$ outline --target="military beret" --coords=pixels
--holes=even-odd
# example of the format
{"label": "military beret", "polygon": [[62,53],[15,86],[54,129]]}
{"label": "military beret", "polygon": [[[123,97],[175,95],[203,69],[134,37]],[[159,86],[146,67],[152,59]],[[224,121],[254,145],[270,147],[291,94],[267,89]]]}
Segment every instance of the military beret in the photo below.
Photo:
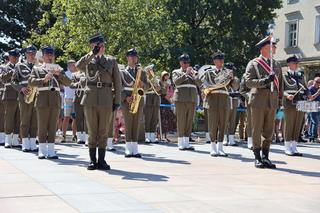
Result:
{"label": "military beret", "polygon": [[299,61],[299,59],[294,55],[286,59],[286,62],[289,63],[298,63]]}
{"label": "military beret", "polygon": [[137,56],[138,54],[138,53],[135,48],[131,48],[133,49],[129,49],[126,53],[127,58],[129,56]]}
{"label": "military beret", "polygon": [[190,62],[191,60],[190,56],[187,54],[185,53],[180,56],[179,57],[179,61]]}
{"label": "military beret", "polygon": [[89,38],[89,42],[90,44],[93,43],[101,43],[105,42],[103,35],[101,33],[97,33],[93,35]]}
{"label": "military beret", "polygon": [[225,54],[219,50],[218,51],[213,54],[212,53],[212,58],[213,60],[218,59],[224,59],[225,58]]}
{"label": "military beret", "polygon": [[[254,45],[260,49],[265,46],[271,43],[270,42],[271,37],[269,36],[266,37],[257,43],[258,44]],[[272,44],[275,45],[277,44],[277,42],[272,36]]]}
{"label": "military beret", "polygon": [[43,47],[42,48],[42,53],[45,54],[54,54],[54,48],[52,46],[48,45],[47,45]]}
{"label": "military beret", "polygon": [[11,49],[13,50],[9,50],[8,53],[9,56],[19,57],[20,55],[19,50],[17,49]]}
{"label": "military beret", "polygon": [[28,53],[36,53],[37,52],[37,48],[33,45],[30,45],[26,47],[25,52]]}

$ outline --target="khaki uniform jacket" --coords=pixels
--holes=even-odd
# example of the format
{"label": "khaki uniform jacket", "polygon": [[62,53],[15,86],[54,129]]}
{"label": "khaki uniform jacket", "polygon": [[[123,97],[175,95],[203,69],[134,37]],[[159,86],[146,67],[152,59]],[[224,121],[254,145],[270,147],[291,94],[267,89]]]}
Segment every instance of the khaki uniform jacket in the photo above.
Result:
{"label": "khaki uniform jacket", "polygon": [[[209,71],[201,76],[202,88],[208,87],[209,89],[211,84],[211,86],[212,86],[216,84],[215,78],[217,77],[216,73],[218,68],[214,67],[214,71]],[[226,87],[215,90],[218,91],[225,92],[226,96],[228,97],[229,92],[237,90],[239,87],[239,79],[236,77],[234,77]],[[221,97],[217,95],[220,93],[211,93],[209,94],[208,94],[205,101],[208,103],[210,102],[210,108],[218,108],[219,106],[219,101],[213,101],[214,97],[218,98]],[[231,102],[229,101],[227,106],[226,107],[230,108],[231,106]],[[223,69],[219,72],[226,72],[226,68],[221,68]]]}
{"label": "khaki uniform jacket", "polygon": [[240,85],[239,92],[245,99],[246,106],[248,106],[248,103],[250,95],[250,87],[249,89],[246,85],[245,76],[245,74],[244,74],[241,80]]}
{"label": "khaki uniform jacket", "polygon": [[[94,56],[91,52],[81,58],[76,64],[77,68],[82,72],[86,73],[87,83],[86,89],[82,99],[81,104],[85,106],[99,106],[112,107],[113,104],[120,104],[121,96],[121,80],[117,62],[115,58],[111,56],[107,56],[103,55],[100,59],[96,56]],[[99,89],[96,84],[99,82],[106,85]],[[114,95],[113,97],[112,86],[114,89]]]}
{"label": "khaki uniform jacket", "polygon": [[83,97],[85,89],[86,81],[86,77],[84,72],[74,72],[76,73],[72,73],[71,79],[72,83],[70,84],[70,88],[75,89],[75,95],[73,101],[75,103],[80,103]]}
{"label": "khaki uniform jacket", "polygon": [[[198,97],[198,93],[197,86],[200,86],[201,83],[200,80],[190,78],[181,68],[177,69],[172,72],[172,77],[175,88],[173,98],[172,97],[173,102],[192,102],[197,103]],[[183,85],[194,85],[194,87],[188,87]]]}
{"label": "khaki uniform jacket", "polygon": [[15,65],[9,62],[5,67],[4,65],[5,70],[4,71],[1,75],[0,77],[3,84],[5,84],[5,87],[4,92],[2,96],[2,100],[17,100],[18,96],[18,92],[13,88],[11,84],[12,76],[14,75],[15,71]]}
{"label": "khaki uniform jacket", "polygon": [[[136,71],[134,76],[131,75],[128,70],[129,70],[129,67],[126,67],[126,69],[122,70],[121,71],[122,85],[123,87],[121,95],[122,99],[122,106],[127,107],[128,107],[128,105],[126,101],[125,102],[126,98],[132,95],[132,90],[129,90],[129,88],[133,88],[136,76],[137,70]],[[145,72],[143,70],[141,73],[141,80],[144,84],[144,91],[147,91],[150,86],[147,80],[147,77]]]}
{"label": "khaki uniform jacket", "polygon": [[31,74],[33,66],[33,64],[29,65],[28,64],[27,62],[23,63],[20,63],[16,64],[15,68],[15,72],[12,77],[12,86],[18,93],[18,100],[20,101],[24,101],[24,95],[21,91],[22,88],[28,86],[28,80]]}
{"label": "khaki uniform jacket", "polygon": [[5,71],[6,70],[5,65],[1,65],[0,68],[0,101],[1,103],[4,92],[5,87],[3,83],[2,82],[1,76]]}
{"label": "khaki uniform jacket", "polygon": [[[266,108],[277,109],[279,104],[279,98],[281,94],[282,90],[281,86],[282,82],[282,73],[280,65],[277,61],[273,60],[273,66],[275,74],[278,76],[280,88],[280,95],[278,92],[277,88],[274,83],[274,89],[271,93],[271,84],[265,84],[265,80],[269,75],[256,61],[252,60],[248,64],[246,68],[245,77],[246,85],[250,90],[249,105],[254,108]],[[259,57],[262,58],[262,56]]]}
{"label": "khaki uniform jacket", "polygon": [[[55,107],[60,108],[61,106],[61,98],[60,93],[58,90],[54,91],[47,90],[43,91],[38,91],[36,96],[35,105],[37,107]],[[45,87],[49,87],[49,83],[50,81],[45,83],[44,78],[48,71],[44,69],[45,68],[41,65],[42,66],[34,66],[32,70],[31,74],[28,80],[30,86],[35,87],[39,89]],[[67,86],[71,85],[71,80],[63,73],[61,72],[59,76],[53,75],[56,80],[52,80],[52,86],[56,88],[60,88],[60,84]]]}
{"label": "khaki uniform jacket", "polygon": [[303,100],[303,95],[305,94],[305,90],[303,89],[297,94],[296,95],[293,101],[288,100],[286,97],[289,95],[295,95],[296,92],[302,87],[306,89],[307,89],[306,83],[303,75],[299,76],[298,77],[298,73],[295,73],[295,76],[293,76],[287,71],[286,71],[282,73],[283,79],[282,84],[283,92],[283,96],[282,103],[284,108],[296,108],[296,102],[302,100]]}
{"label": "khaki uniform jacket", "polygon": [[159,92],[159,95],[158,95],[155,93],[148,94],[148,92],[152,92],[154,91],[151,87],[147,90],[146,94],[146,98],[145,105],[148,106],[159,106],[160,104],[160,97],[165,94],[166,94],[166,93],[165,89],[160,81],[159,82],[160,88],[161,88]]}

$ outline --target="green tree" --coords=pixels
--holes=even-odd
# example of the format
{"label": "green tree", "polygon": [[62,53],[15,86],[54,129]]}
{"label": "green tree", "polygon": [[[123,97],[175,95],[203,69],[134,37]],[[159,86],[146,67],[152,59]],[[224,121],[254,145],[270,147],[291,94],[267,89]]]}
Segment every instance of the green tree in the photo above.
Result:
{"label": "green tree", "polygon": [[0,0],[0,53],[16,47],[21,47],[24,41],[31,36],[31,31],[38,31],[38,33],[42,33],[38,27],[38,21],[42,18],[43,10],[50,10],[50,5],[43,5],[39,7],[40,3],[39,0],[28,0],[24,1],[18,0]]}

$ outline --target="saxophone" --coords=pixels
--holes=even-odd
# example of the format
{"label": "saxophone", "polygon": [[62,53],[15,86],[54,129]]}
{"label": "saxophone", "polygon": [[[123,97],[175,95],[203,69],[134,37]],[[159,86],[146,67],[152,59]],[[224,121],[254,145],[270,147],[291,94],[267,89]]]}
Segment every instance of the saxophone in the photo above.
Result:
{"label": "saxophone", "polygon": [[131,97],[132,97],[132,101],[129,107],[130,108],[129,112],[133,114],[137,113],[141,99],[144,94],[144,92],[143,88],[140,87],[141,77],[142,72],[142,68],[139,64],[137,67],[137,72],[133,89]]}
{"label": "saxophone", "polygon": [[24,96],[24,102],[27,104],[29,104],[33,102],[36,96],[37,92],[37,88],[35,87],[28,86],[27,89],[28,87],[29,93],[25,95]]}

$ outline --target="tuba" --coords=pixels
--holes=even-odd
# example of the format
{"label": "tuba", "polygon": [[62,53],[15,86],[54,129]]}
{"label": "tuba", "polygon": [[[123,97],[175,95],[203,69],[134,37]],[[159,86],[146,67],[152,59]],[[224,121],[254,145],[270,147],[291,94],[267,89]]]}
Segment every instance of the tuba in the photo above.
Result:
{"label": "tuba", "polygon": [[161,95],[160,91],[162,90],[156,88],[160,88],[159,80],[157,79],[156,75],[155,75],[153,70],[154,66],[152,63],[151,65],[150,65],[146,67],[145,67],[144,71],[146,72],[148,82],[151,86],[152,90],[159,96]]}
{"label": "tuba", "polygon": [[144,92],[143,88],[140,87],[141,78],[142,70],[143,70],[141,66],[139,65],[137,65],[137,72],[134,85],[133,87],[132,96],[131,94],[132,99],[133,99],[131,104],[130,104],[129,108],[130,113],[134,114],[137,113],[141,99],[144,94]]}
{"label": "tuba", "polygon": [[[202,85],[204,89],[203,90],[204,94],[207,95],[216,90],[227,87],[230,83],[232,79],[233,71],[230,69],[226,69],[222,72],[216,73],[216,71],[215,66],[211,65],[204,65],[204,66],[200,68],[199,73],[200,79],[201,79],[203,83]],[[211,80],[210,73],[211,73],[215,76],[214,83]],[[208,80],[206,80],[206,77],[208,77]]]}

